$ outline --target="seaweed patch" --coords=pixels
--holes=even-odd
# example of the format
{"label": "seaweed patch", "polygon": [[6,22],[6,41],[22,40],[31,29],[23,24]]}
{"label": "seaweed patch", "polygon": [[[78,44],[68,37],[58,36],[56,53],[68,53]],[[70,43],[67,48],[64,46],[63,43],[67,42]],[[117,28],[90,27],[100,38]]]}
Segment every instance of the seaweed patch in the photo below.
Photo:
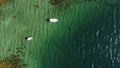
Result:
{"label": "seaweed patch", "polygon": [[10,0],[0,0],[0,6],[3,5],[3,4],[8,2]]}
{"label": "seaweed patch", "polygon": [[[25,54],[26,46],[22,45],[22,46],[16,48],[16,54],[11,54],[8,58],[7,56],[4,60],[0,61],[0,68],[27,68],[28,64],[27,65],[24,61]],[[12,50],[11,48],[8,48],[8,52]],[[22,57],[22,58],[21,59],[21,57]]]}
{"label": "seaweed patch", "polygon": [[20,66],[21,59],[19,59],[17,55],[10,55],[12,56],[0,62],[0,68],[17,68],[19,66],[19,68],[20,68],[19,64]]}
{"label": "seaweed patch", "polygon": [[67,8],[71,5],[72,1],[70,0],[50,0],[50,2],[49,0],[50,4],[54,6],[54,7],[61,8],[66,8],[67,6]]}

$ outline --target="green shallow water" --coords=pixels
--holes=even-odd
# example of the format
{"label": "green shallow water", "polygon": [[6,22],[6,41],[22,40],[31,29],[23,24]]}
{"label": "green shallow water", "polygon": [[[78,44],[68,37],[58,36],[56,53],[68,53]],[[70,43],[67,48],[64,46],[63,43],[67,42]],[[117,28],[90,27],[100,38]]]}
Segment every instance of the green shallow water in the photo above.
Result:
{"label": "green shallow water", "polygon": [[[50,4],[48,0],[36,0],[32,1],[28,0],[11,0],[10,2],[5,4],[1,6],[0,27],[0,58],[1,61],[5,59],[10,57],[12,55],[19,55],[19,58],[23,60],[22,61],[23,64],[27,64],[26,68],[107,68],[105,67],[112,68],[119,68],[119,40],[119,26],[120,8],[120,4],[119,0],[115,0],[113,1],[109,0],[103,1],[105,0],[99,1],[100,0],[92,1],[78,2],[81,0],[74,0],[76,1],[71,0],[72,4],[66,7],[66,6],[59,7],[55,7]],[[45,19],[53,17],[60,19],[58,23],[50,23],[45,21],[47,20]],[[28,41],[24,39],[27,36],[33,36],[33,40],[32,41]],[[20,47],[25,47],[25,49],[19,51],[19,50],[15,49]],[[36,5],[40,5],[37,8]],[[7,50],[12,49],[9,51]]]}

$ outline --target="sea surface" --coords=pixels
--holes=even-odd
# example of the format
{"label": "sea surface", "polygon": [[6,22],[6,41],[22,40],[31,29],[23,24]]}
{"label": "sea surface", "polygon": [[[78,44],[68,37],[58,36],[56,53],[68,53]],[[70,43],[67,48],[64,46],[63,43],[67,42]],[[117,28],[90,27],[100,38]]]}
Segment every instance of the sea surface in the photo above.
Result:
{"label": "sea surface", "polygon": [[[22,60],[20,64],[24,66],[20,68],[75,68],[120,68],[120,1],[118,0],[68,0],[64,0],[67,2],[61,2],[59,6],[59,4],[51,4],[49,0],[11,0],[11,1],[5,4],[0,7],[0,61],[7,59],[12,55],[16,55]],[[51,23],[45,20],[49,18],[57,18],[59,22],[55,23]],[[29,37],[27,36],[32,36],[34,40],[30,41],[26,40],[25,37]]]}

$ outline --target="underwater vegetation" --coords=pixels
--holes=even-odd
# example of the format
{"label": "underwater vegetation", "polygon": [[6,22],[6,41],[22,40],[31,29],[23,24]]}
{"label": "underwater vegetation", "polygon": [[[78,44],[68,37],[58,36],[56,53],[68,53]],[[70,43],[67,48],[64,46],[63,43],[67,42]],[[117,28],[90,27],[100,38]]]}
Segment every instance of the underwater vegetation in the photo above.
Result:
{"label": "underwater vegetation", "polygon": [[9,1],[10,0],[0,0],[0,6]]}
{"label": "underwater vegetation", "polygon": [[68,7],[72,4],[80,4],[90,2],[102,3],[100,4],[104,3],[102,4],[113,4],[120,3],[116,1],[118,0],[51,0],[49,1],[51,4],[52,5],[55,7],[60,7],[58,8],[63,7]]}
{"label": "underwater vegetation", "polygon": [[[25,55],[25,52],[23,51],[27,48],[24,46],[20,46],[22,47],[17,47],[16,49],[16,53],[18,54],[13,54],[8,57],[7,56],[4,60],[0,61],[0,68],[22,68],[27,67],[27,64],[24,63],[23,58],[19,58],[22,57],[26,56]],[[8,51],[9,52],[12,50],[9,48]]]}

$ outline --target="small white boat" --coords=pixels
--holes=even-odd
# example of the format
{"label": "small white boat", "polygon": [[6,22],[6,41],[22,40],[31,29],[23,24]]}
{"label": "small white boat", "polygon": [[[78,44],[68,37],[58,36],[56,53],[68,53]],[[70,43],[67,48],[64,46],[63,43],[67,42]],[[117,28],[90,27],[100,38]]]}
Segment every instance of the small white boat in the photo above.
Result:
{"label": "small white boat", "polygon": [[58,22],[58,19],[56,18],[51,18],[47,20],[50,21],[48,22],[54,23]]}
{"label": "small white boat", "polygon": [[26,40],[31,41],[29,40],[33,40],[33,37],[26,37]]}

